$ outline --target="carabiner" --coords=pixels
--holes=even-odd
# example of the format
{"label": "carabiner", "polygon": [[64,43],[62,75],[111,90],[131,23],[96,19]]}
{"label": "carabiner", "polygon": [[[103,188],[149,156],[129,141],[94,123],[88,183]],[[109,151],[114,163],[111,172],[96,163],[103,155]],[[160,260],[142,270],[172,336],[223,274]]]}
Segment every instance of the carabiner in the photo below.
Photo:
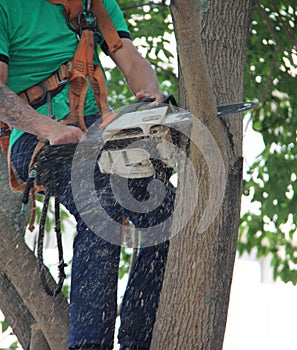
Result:
{"label": "carabiner", "polygon": [[86,30],[91,30],[95,32],[97,24],[95,15],[90,11],[91,12],[87,12],[87,10],[83,10],[79,13],[78,17],[79,33],[80,37],[81,35],[83,30],[88,29]]}
{"label": "carabiner", "polygon": [[92,1],[91,0],[87,0],[86,11],[89,13],[91,10]]}

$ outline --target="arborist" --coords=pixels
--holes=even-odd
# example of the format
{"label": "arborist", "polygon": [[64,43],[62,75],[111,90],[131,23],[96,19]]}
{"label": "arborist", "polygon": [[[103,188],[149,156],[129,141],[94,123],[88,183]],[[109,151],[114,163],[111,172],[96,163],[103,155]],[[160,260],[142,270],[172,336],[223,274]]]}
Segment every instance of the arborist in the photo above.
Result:
{"label": "arborist", "polygon": [[[9,138],[9,156],[11,172],[11,184],[14,189],[23,190],[28,179],[32,155],[45,144],[56,145],[80,142],[90,126],[108,112],[107,95],[104,76],[98,56],[98,46],[111,57],[123,74],[136,99],[151,98],[156,104],[163,101],[164,96],[159,90],[157,78],[148,61],[141,56],[132,43],[126,22],[116,0],[71,0],[37,0],[33,1],[13,0],[1,0],[0,5],[0,115],[3,149]],[[61,153],[59,199],[77,220],[77,234],[74,241],[71,283],[69,349],[113,349],[115,324],[117,313],[117,288],[120,247],[103,239],[89,229],[75,206],[71,188],[71,160],[64,160]],[[149,349],[161,290],[168,248],[168,241],[154,246],[142,248],[132,269],[120,312],[121,322],[118,338],[122,350]],[[112,190],[109,174],[102,174],[96,166],[94,178],[97,195],[109,215],[120,223],[124,211]],[[145,216],[146,227],[152,225],[171,215],[174,201],[174,192],[168,184],[168,194],[158,210]],[[139,201],[145,199],[150,178],[133,180],[133,189]],[[107,233],[111,228],[103,218],[98,229]],[[139,213],[130,211],[128,220],[139,223]]]}

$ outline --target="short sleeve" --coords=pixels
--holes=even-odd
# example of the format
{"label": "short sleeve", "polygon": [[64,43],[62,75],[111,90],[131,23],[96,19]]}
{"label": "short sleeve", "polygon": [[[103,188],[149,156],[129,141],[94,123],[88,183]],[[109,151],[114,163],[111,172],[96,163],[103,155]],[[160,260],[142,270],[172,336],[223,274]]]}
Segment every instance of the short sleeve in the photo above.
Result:
{"label": "short sleeve", "polygon": [[[113,23],[116,30],[121,38],[126,38],[131,39],[129,30],[128,29],[124,16],[119,6],[115,0],[103,0],[103,3]],[[103,38],[102,42],[100,42],[100,46],[103,52],[107,55],[108,55],[108,47],[106,42]]]}
{"label": "short sleeve", "polygon": [[103,3],[115,27],[118,32],[125,32],[129,33],[129,31],[123,14],[118,4],[115,0],[103,0]]}
{"label": "short sleeve", "polygon": [[1,3],[0,6],[0,61],[4,61],[4,62],[8,63],[9,55],[9,46],[8,27],[8,14],[7,10]]}

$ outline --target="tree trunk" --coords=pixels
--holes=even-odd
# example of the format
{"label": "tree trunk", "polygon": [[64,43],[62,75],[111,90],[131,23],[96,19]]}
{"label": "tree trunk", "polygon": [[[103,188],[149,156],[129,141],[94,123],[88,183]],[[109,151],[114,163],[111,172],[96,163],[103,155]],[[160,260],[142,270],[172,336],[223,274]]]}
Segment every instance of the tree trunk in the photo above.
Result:
{"label": "tree trunk", "polygon": [[[235,0],[231,2],[215,0],[203,3],[210,6],[203,16],[201,36],[200,35],[200,18],[199,1],[174,0],[171,6],[177,40],[180,68],[184,84],[181,88],[181,101],[187,101],[193,116],[193,127],[190,159],[193,163],[198,180],[198,198],[195,212],[188,224],[178,235],[171,240],[163,288],[154,331],[151,349],[203,349],[216,350],[222,349],[227,316],[234,261],[236,253],[238,228],[239,224],[242,174],[242,116],[225,117],[222,121],[216,117],[214,100],[218,104],[235,102],[243,99],[243,76],[246,47],[252,10],[254,6],[254,0]],[[177,213],[177,221],[187,214],[187,198],[191,198],[193,190],[193,180],[187,172],[180,172],[180,187],[185,192],[177,194],[184,199],[181,213]],[[211,163],[206,161],[212,159]]]}
{"label": "tree trunk", "polygon": [[[1,186],[0,197],[0,294],[4,296],[0,300],[0,308],[8,320],[23,347],[26,348],[31,337],[31,324],[38,323],[44,334],[51,349],[58,350],[67,350],[67,346],[69,319],[68,318],[68,303],[62,294],[55,298],[49,297],[44,291],[41,285],[37,267],[37,260],[33,253],[27,246],[24,241],[23,235],[27,218],[22,216],[20,209],[20,194],[13,193],[9,188],[6,161],[6,154],[0,152],[0,182]],[[52,278],[50,283],[55,284]],[[48,271],[48,279],[50,275]]]}

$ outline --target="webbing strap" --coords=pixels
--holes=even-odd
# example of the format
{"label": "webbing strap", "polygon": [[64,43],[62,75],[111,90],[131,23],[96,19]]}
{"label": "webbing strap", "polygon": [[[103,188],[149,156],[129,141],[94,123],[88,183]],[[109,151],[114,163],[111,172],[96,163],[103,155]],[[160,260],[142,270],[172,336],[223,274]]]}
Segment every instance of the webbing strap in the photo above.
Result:
{"label": "webbing strap", "polygon": [[[114,53],[118,49],[122,46],[122,42],[102,2],[102,0],[92,0],[91,10],[94,14],[96,16],[97,24],[106,42],[110,52]],[[77,30],[79,29],[78,20],[78,16],[82,9],[82,0],[47,0],[53,4],[58,4],[64,6],[66,16],[69,22],[71,22]]]}
{"label": "webbing strap", "polygon": [[[72,69],[70,79],[69,99],[70,109],[70,115],[73,120],[77,120],[78,125],[83,131],[87,131],[84,119],[84,104],[85,98],[88,88],[88,83],[86,77],[88,77],[92,87],[98,108],[99,108],[101,115],[108,113],[107,95],[105,79],[104,75],[100,66],[94,67],[94,32],[88,28],[80,31],[78,19],[82,12],[82,0],[47,0],[53,4],[58,4],[64,6],[66,17],[81,34],[80,39],[72,64]],[[95,15],[98,26],[106,42],[110,52],[114,52],[122,46],[122,42],[101,0],[93,0],[91,7],[91,12]]]}
{"label": "webbing strap", "polygon": [[79,14],[82,9],[82,0],[48,0],[49,2],[53,4],[60,5],[64,6],[65,14],[65,15],[70,22],[74,25],[77,30],[78,28],[78,24],[77,19]]}
{"label": "webbing strap", "polygon": [[72,117],[77,118],[79,126],[83,131],[87,130],[84,120],[84,102],[88,87],[86,76],[88,76],[93,89],[98,107],[102,115],[108,112],[106,87],[103,73],[101,68],[94,70],[93,58],[94,52],[94,33],[89,30],[84,30],[81,35],[81,39],[77,48],[72,64],[72,73],[70,79],[69,101],[70,105],[70,113]]}
{"label": "webbing strap", "polygon": [[92,3],[91,9],[95,15],[97,19],[97,23],[100,30],[106,42],[110,52],[113,53],[117,50],[122,46],[122,42],[113,24],[111,19],[108,14],[102,2],[102,0],[93,0]]}
{"label": "webbing strap", "polygon": [[26,90],[19,93],[18,96],[33,107],[33,108],[37,108],[45,102],[46,96],[48,92],[50,92],[55,95],[63,88],[69,79],[71,73],[72,67],[72,63],[70,60],[68,63],[64,64],[54,73],[49,77],[41,82],[31,87]]}

